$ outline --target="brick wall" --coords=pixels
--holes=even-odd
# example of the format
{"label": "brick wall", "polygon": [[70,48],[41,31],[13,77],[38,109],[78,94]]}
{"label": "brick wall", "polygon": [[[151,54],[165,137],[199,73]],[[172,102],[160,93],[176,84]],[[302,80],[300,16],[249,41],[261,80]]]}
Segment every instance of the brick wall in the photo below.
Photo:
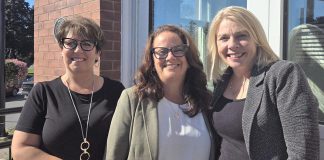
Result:
{"label": "brick wall", "polygon": [[120,68],[121,62],[120,64],[121,56],[121,44],[120,46],[121,40],[121,0],[101,0],[100,9],[100,24],[102,28],[104,31],[106,42],[106,44],[103,49],[103,53],[101,56],[100,70],[100,74],[103,76],[107,76],[112,78],[120,80]]}
{"label": "brick wall", "polygon": [[55,40],[53,33],[53,27],[56,19],[62,16],[81,15],[95,20],[101,27],[104,30],[106,41],[99,64],[95,69],[95,73],[103,76],[107,76],[113,79],[120,79],[120,37],[121,4],[120,0],[35,0],[34,5],[35,12],[34,13],[34,64],[34,71],[35,81],[37,82],[54,79],[65,72],[64,66],[61,55],[61,50]]}

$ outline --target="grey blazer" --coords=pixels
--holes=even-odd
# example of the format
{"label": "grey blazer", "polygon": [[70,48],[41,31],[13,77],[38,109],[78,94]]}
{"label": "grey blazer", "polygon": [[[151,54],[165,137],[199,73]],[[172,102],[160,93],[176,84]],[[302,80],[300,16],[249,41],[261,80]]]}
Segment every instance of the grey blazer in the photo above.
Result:
{"label": "grey blazer", "polygon": [[[319,159],[319,139],[318,116],[318,103],[309,86],[305,75],[300,66],[292,62],[280,60],[266,67],[262,68],[253,67],[251,74],[250,82],[242,116],[242,125],[244,138],[250,159],[255,160],[281,160],[285,159],[294,160],[315,160]],[[220,80],[214,83],[214,95],[212,105],[215,109],[215,104],[224,91],[232,74],[232,69],[228,68]],[[220,146],[219,142],[216,146]]]}
{"label": "grey blazer", "polygon": [[[147,98],[145,99],[140,99],[134,92],[134,87],[125,89],[122,93],[117,105],[111,124],[108,136],[105,160],[158,160],[158,136],[159,130],[158,123],[157,102]],[[211,145],[210,160],[215,160],[214,152],[215,151],[214,144],[213,135],[210,131],[211,140],[212,144]],[[209,125],[208,120],[204,111],[203,114],[208,130],[211,131],[211,125]]]}

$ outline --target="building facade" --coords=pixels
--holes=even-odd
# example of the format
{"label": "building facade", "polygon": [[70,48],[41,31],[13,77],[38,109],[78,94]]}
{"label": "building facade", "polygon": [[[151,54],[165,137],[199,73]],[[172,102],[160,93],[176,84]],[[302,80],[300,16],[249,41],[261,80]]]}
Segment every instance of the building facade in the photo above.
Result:
{"label": "building facade", "polygon": [[53,33],[54,22],[61,17],[75,15],[81,15],[95,20],[101,27],[104,31],[106,42],[101,56],[99,65],[95,69],[96,73],[104,76],[108,76],[114,79],[120,79],[120,57],[121,53],[120,49],[121,41],[121,0],[35,0],[34,3],[34,73],[36,82],[53,79],[58,76],[64,74],[64,66],[61,55],[59,46],[55,40]]}

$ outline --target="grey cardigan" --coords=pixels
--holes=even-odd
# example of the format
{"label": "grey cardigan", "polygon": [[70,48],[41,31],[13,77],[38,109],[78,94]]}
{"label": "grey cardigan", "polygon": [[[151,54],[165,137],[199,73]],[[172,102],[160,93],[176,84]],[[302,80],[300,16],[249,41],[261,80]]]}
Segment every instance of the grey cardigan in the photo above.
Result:
{"label": "grey cardigan", "polygon": [[[253,67],[251,74],[250,82],[242,116],[242,126],[246,147],[251,160],[280,160],[284,159],[295,160],[315,160],[319,159],[319,139],[318,116],[318,103],[309,86],[305,74],[299,65],[291,62],[280,60],[263,68]],[[212,105],[215,109],[215,104],[224,91],[232,74],[232,69],[228,68],[220,80],[214,83],[214,95]],[[219,142],[216,146],[220,146]]]}
{"label": "grey cardigan", "polygon": [[[105,160],[158,160],[158,136],[159,130],[158,123],[157,102],[147,98],[141,99],[136,95],[134,91],[134,87],[125,89],[122,93],[117,105],[111,124],[108,136]],[[211,126],[208,122],[207,115],[203,112],[203,116],[205,120],[207,128],[210,132],[211,140],[210,156],[210,160],[215,160],[215,151],[213,135],[211,131]]]}

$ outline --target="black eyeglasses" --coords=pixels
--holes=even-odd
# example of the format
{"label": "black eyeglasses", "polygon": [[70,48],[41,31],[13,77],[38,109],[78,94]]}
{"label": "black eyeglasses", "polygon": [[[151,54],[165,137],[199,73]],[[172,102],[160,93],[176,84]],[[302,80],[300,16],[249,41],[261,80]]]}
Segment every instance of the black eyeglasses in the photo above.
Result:
{"label": "black eyeglasses", "polygon": [[75,39],[69,38],[62,38],[61,43],[63,44],[64,48],[71,50],[75,49],[79,43],[79,46],[80,44],[82,50],[86,51],[90,51],[96,46],[96,42],[89,40],[85,40],[79,41]]}
{"label": "black eyeglasses", "polygon": [[173,56],[177,57],[181,57],[185,55],[189,47],[187,44],[181,44],[183,45],[178,45],[170,48],[162,47],[156,47],[151,49],[151,53],[155,55],[154,56],[158,59],[165,59],[168,55],[169,51],[170,52],[174,55]]}

